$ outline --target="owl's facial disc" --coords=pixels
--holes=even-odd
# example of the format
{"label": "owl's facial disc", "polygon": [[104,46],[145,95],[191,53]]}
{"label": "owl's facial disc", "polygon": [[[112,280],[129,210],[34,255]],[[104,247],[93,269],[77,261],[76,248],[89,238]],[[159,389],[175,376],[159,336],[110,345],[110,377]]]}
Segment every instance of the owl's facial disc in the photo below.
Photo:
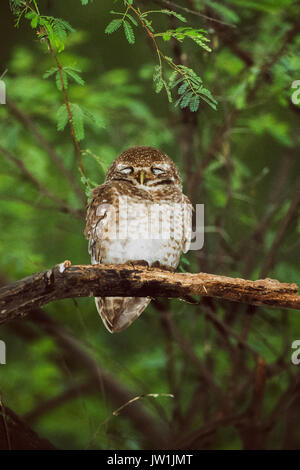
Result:
{"label": "owl's facial disc", "polygon": [[113,180],[114,179],[131,182],[129,183],[136,185],[149,187],[153,187],[164,184],[173,184],[174,180],[171,167],[167,164],[159,164],[153,165],[149,167],[139,167],[127,165],[123,163],[118,165],[114,174]]}

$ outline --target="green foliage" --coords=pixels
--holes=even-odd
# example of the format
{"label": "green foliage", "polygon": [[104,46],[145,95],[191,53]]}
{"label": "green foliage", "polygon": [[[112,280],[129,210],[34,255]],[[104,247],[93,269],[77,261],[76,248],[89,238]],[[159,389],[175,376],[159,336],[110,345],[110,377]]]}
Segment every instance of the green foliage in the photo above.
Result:
{"label": "green foliage", "polygon": [[30,24],[33,29],[40,28],[37,32],[40,39],[44,39],[47,38],[52,46],[56,48],[59,52],[63,51],[65,46],[65,42],[67,38],[68,33],[71,33],[75,31],[69,23],[65,20],[59,18],[55,18],[51,16],[42,16],[35,12],[31,11],[25,14],[25,18],[30,19]]}
{"label": "green foliage", "polygon": [[[299,263],[299,211],[294,212],[286,230],[284,222],[296,194],[299,177],[299,106],[291,104],[291,83],[299,76],[299,33],[285,45],[283,38],[298,16],[299,4],[288,0],[247,2],[231,0],[224,3],[195,0],[193,9],[238,26],[216,25],[200,16],[187,14],[188,26],[196,25],[208,29],[214,52],[209,54],[188,37],[177,43],[185,59],[185,69],[172,56],[172,42],[156,36],[160,54],[155,65],[143,37],[144,29],[133,11],[128,10],[125,20],[132,26],[136,38],[134,49],[128,48],[122,21],[118,32],[105,41],[99,27],[111,7],[111,0],[95,2],[84,9],[79,5],[89,3],[82,0],[71,12],[58,3],[51,11],[77,25],[90,8],[98,20],[90,23],[88,33],[77,32],[67,37],[63,54],[52,44],[63,71],[63,81],[76,123],[77,138],[86,137],[80,141],[85,176],[80,177],[57,65],[47,46],[47,36],[38,41],[28,34],[28,21],[35,23],[38,14],[19,23],[22,45],[11,33],[10,18],[3,22],[4,33],[11,38],[6,47],[8,74],[4,78],[10,99],[28,119],[22,121],[6,106],[0,106],[0,143],[25,165],[42,187],[61,199],[70,209],[82,211],[82,219],[75,217],[28,180],[20,168],[0,154],[0,278],[7,283],[49,268],[68,258],[75,264],[88,264],[90,260],[83,234],[85,205],[59,166],[25,123],[31,121],[49,145],[89,199],[93,188],[104,182],[106,170],[117,155],[132,145],[153,145],[169,154],[181,170],[185,192],[191,191],[193,204],[205,202],[205,240],[203,249],[182,256],[179,271],[195,273],[201,271],[236,277],[260,278],[262,266],[279,232],[284,233],[267,276],[282,281],[300,284]],[[132,396],[146,398],[130,405],[145,408],[158,428],[169,430],[187,448],[187,437],[198,435],[193,445],[200,449],[240,449],[249,444],[244,442],[249,406],[253,401],[257,353],[267,361],[266,383],[259,413],[259,435],[267,428],[266,448],[298,447],[300,435],[295,417],[299,407],[289,391],[293,389],[299,369],[291,363],[291,341],[300,338],[299,316],[293,311],[256,307],[254,315],[248,315],[247,306],[214,300],[203,303],[200,296],[192,306],[191,299],[156,299],[129,329],[117,335],[109,335],[103,327],[92,298],[53,302],[45,308],[62,335],[66,328],[102,370]],[[126,414],[112,415],[117,408],[103,384],[90,384],[89,368],[83,367],[38,325],[29,318],[1,326],[0,339],[7,343],[7,366],[1,366],[1,394],[3,402],[21,416],[37,412],[32,428],[59,448],[76,449],[142,449],[145,444],[142,434]],[[171,13],[146,12],[145,24],[155,34],[168,29]],[[218,113],[201,104],[202,97],[214,105],[207,89],[214,90],[218,97]],[[219,415],[226,424],[234,418],[234,425],[221,425],[207,437],[207,430]],[[177,106],[166,107],[165,95],[152,93],[153,66],[156,92],[165,91]],[[154,402],[146,394],[174,394]],[[115,19],[121,19],[129,3],[118,0],[124,12],[113,14]],[[10,3],[21,13],[25,4],[16,0]],[[198,114],[180,113],[181,106],[190,111],[198,109]],[[224,42],[221,30],[233,40]],[[252,57],[253,65],[248,65],[244,55]],[[275,412],[275,427],[270,426]],[[240,416],[242,431],[236,421]],[[190,185],[195,175],[194,190]],[[243,346],[237,338],[245,338]],[[140,2],[130,2],[135,8]]]}
{"label": "green foliage", "polygon": [[169,16],[173,16],[179,20],[183,22],[187,22],[187,19],[183,16],[177,12],[176,12],[172,10],[163,9],[158,11],[159,13],[166,14]]}
{"label": "green foliage", "polygon": [[[105,124],[98,119],[91,113],[87,110],[77,104],[69,102],[70,111],[72,118],[72,122],[77,140],[80,141],[84,139],[85,135],[84,122],[85,120],[93,122],[97,127],[103,127]],[[69,115],[67,105],[63,104],[57,111],[57,130],[62,131],[64,130],[69,120]]]}
{"label": "green foliage", "polygon": [[60,18],[56,18],[52,16],[41,15],[39,11],[38,5],[36,0],[29,0],[28,2],[12,0],[10,2],[10,6],[12,11],[16,17],[16,26],[19,26],[20,21],[23,16],[28,20],[29,20],[31,28],[36,29],[38,37],[42,40],[48,40],[52,47],[56,48],[58,52],[64,51],[65,43],[68,33],[71,33],[75,31],[68,21]]}
{"label": "green foliage", "polygon": [[177,79],[175,75],[172,75],[168,85],[172,88],[179,86],[178,93],[180,96],[174,105],[180,105],[181,108],[189,107],[192,112],[198,111],[200,100],[200,98],[206,102],[214,109],[216,109],[217,101],[213,97],[208,89],[203,86],[202,79],[191,69],[182,65],[176,66],[178,73],[179,77]]}
{"label": "green foliage", "polygon": [[[172,10],[165,9],[157,10],[151,10],[143,12],[139,9],[132,9],[133,13],[136,15],[145,31],[150,37],[154,43],[158,58],[159,63],[154,67],[153,77],[155,92],[158,93],[163,89],[166,91],[169,103],[173,101],[171,90],[172,86],[164,76],[163,61],[175,72],[175,78],[178,73],[181,77],[181,81],[186,83],[187,92],[177,102],[183,108],[188,107],[193,112],[198,111],[201,99],[207,103],[214,109],[216,109],[217,102],[213,97],[210,91],[202,85],[202,80],[193,69],[175,64],[174,60],[165,55],[159,48],[155,38],[162,38],[166,43],[173,38],[180,42],[187,38],[190,39],[207,52],[211,52],[210,48],[207,44],[209,40],[206,35],[207,31],[203,29],[196,29],[189,26],[172,29],[159,33],[155,32],[152,22],[149,18],[153,14],[157,13],[174,17],[181,22],[187,22],[186,18],[179,13]],[[122,24],[127,41],[131,44],[135,44],[135,34],[130,22],[135,26],[138,26],[138,22],[129,12],[133,3],[125,0],[124,5],[126,8],[124,12],[118,12],[111,10],[111,14],[120,16],[120,18],[114,19],[106,26],[105,33],[111,34],[119,30]]]}
{"label": "green foliage", "polygon": [[58,109],[57,114],[57,130],[60,131],[64,130],[67,124],[69,119],[68,112],[66,105],[67,104],[64,104]]}
{"label": "green foliage", "polygon": [[121,27],[122,23],[123,23],[121,19],[114,19],[108,24],[105,30],[106,35],[107,34],[111,34]]}
{"label": "green foliage", "polygon": [[59,91],[62,91],[62,81],[66,90],[68,87],[68,77],[70,77],[78,84],[83,86],[85,82],[84,81],[80,76],[79,74],[81,70],[73,66],[62,66],[60,70],[56,67],[52,67],[44,73],[43,78],[48,78],[54,75],[55,75],[55,77],[56,85]]}
{"label": "green foliage", "polygon": [[128,21],[124,20],[123,22],[124,32],[127,40],[130,44],[134,44],[135,42],[135,37],[134,32],[132,27]]}
{"label": "green foliage", "polygon": [[209,39],[205,35],[206,31],[202,29],[196,29],[189,27],[181,27],[176,29],[170,30],[161,33],[157,33],[153,36],[158,37],[162,37],[164,41],[168,41],[173,38],[181,42],[186,38],[192,39],[195,43],[207,51],[211,53],[211,49],[207,46],[206,42],[209,42]]}
{"label": "green foliage", "polygon": [[[78,141],[83,140],[85,135],[84,128],[84,112],[78,104],[72,103],[70,101],[69,105],[72,118],[72,122],[74,127],[75,134]],[[65,104],[58,110],[57,119],[57,128],[60,132],[64,129],[68,121],[69,117],[67,107]]]}

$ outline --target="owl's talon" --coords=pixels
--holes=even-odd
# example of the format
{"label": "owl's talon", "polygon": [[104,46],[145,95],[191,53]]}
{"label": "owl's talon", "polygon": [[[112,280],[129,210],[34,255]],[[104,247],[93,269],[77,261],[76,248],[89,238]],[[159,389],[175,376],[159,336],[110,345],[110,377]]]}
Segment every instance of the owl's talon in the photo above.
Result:
{"label": "owl's talon", "polygon": [[175,270],[175,269],[169,266],[161,264],[160,261],[156,261],[151,264],[151,267],[156,268],[157,268],[171,272],[174,272]]}
{"label": "owl's talon", "polygon": [[133,267],[141,266],[144,267],[149,267],[149,263],[145,260],[128,260],[123,264],[127,264],[132,266]]}

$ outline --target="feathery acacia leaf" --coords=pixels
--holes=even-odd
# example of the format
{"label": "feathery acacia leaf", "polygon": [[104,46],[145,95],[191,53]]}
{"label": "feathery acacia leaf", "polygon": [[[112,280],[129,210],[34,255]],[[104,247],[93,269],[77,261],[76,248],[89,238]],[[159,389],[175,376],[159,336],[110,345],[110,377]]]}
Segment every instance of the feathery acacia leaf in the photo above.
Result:
{"label": "feathery acacia leaf", "polygon": [[176,17],[179,20],[183,22],[187,22],[186,18],[180,14],[174,11],[166,9],[163,9],[159,11],[160,13],[167,14],[167,15]]}
{"label": "feathery acacia leaf", "polygon": [[79,141],[83,140],[85,135],[84,128],[84,115],[83,111],[79,105],[74,103],[70,103],[70,107],[72,118],[72,122],[75,134],[78,141]]}
{"label": "feathery acacia leaf", "polygon": [[64,103],[58,110],[57,113],[56,117],[57,119],[57,130],[60,131],[64,130],[68,122],[69,118],[66,106]]}
{"label": "feathery acacia leaf", "polygon": [[63,69],[67,75],[73,79],[76,83],[83,86],[85,83],[85,81],[80,77],[81,76],[77,73],[82,71],[73,67],[64,67],[64,69]]}
{"label": "feathery acacia leaf", "polygon": [[128,21],[124,20],[123,22],[124,32],[127,40],[130,44],[134,44],[135,42],[135,37],[134,32],[132,27]]}
{"label": "feathery acacia leaf", "polygon": [[45,79],[55,74],[58,70],[58,68],[56,67],[52,67],[46,71],[43,75],[44,80]]}
{"label": "feathery acacia leaf", "polygon": [[107,34],[111,34],[117,30],[122,24],[122,20],[120,19],[113,19],[107,26],[105,30],[106,35]]}

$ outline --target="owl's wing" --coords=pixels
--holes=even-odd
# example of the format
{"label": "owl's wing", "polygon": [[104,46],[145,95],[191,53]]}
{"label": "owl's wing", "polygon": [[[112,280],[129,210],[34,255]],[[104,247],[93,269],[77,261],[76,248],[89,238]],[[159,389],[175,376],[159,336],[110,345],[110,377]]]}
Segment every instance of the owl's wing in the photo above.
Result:
{"label": "owl's wing", "polygon": [[92,193],[92,198],[87,210],[85,234],[86,237],[89,241],[88,250],[91,256],[92,264],[97,264],[101,262],[101,246],[102,236],[107,225],[110,213],[113,209],[113,205],[115,201],[115,195],[114,189],[110,186],[103,184],[94,189]]}
{"label": "owl's wing", "polygon": [[184,236],[183,243],[183,253],[187,253],[189,251],[191,243],[192,233],[192,211],[193,209],[189,199],[187,196],[184,196],[184,200],[183,207],[184,207],[183,222],[184,229],[183,232]]}
{"label": "owl's wing", "polygon": [[[111,217],[117,202],[118,194],[118,190],[111,185],[102,184],[93,190],[92,199],[88,207],[86,221],[85,235],[89,242],[89,251],[92,260],[92,264],[97,264],[101,263],[101,254],[102,236],[109,223],[111,223]],[[95,297],[96,307],[107,329],[112,333],[121,331],[128,327],[143,311],[152,299],[148,298],[120,297]]]}

